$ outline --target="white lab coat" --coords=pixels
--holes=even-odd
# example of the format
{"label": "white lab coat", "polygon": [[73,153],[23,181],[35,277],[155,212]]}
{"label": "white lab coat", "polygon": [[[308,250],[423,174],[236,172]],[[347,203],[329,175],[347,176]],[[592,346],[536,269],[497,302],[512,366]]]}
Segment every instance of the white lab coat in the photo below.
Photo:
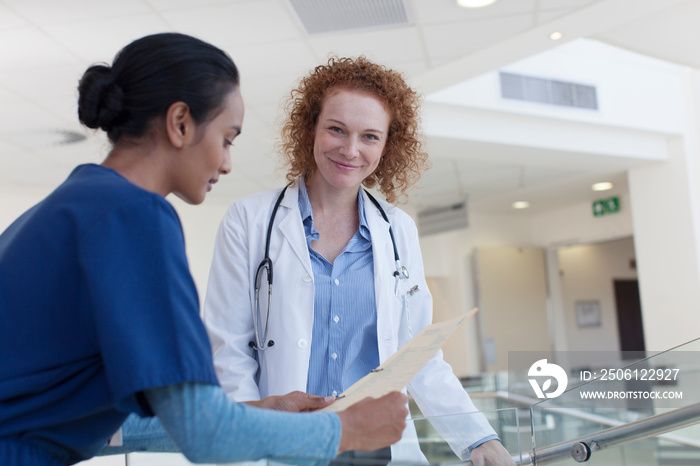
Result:
{"label": "white lab coat", "polygon": [[[247,401],[306,389],[314,313],[314,293],[313,272],[298,204],[298,188],[296,183],[289,187],[278,209],[271,236],[269,255],[273,262],[273,286],[268,339],[274,341],[274,346],[256,354],[248,343],[254,339],[253,317],[255,273],[264,253],[266,234],[273,205],[281,190],[263,192],[234,202],[223,218],[217,235],[204,309],[204,319],[212,344],[215,365],[221,385],[230,398],[236,401]],[[373,250],[379,359],[381,364],[432,321],[432,299],[425,280],[417,230],[413,221],[405,212],[380,200],[391,222],[401,261],[408,269],[411,278],[399,282],[399,292],[395,294],[394,257],[388,224],[362,190]],[[424,415],[428,417],[478,411],[439,351],[409,384],[408,389]],[[453,450],[464,459],[468,456],[467,447],[494,432],[482,414],[469,416],[470,422],[456,421],[433,424],[450,443]],[[401,442],[392,447],[392,460],[415,462],[422,458],[413,424],[409,423]],[[267,292],[264,286],[260,296],[266,306]],[[416,285],[419,290],[409,295],[408,291]]]}

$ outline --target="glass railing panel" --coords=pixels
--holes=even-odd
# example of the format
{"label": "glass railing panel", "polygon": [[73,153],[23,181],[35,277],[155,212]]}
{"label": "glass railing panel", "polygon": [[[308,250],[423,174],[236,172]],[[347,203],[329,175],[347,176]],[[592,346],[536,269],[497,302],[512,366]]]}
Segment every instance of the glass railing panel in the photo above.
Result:
{"label": "glass railing panel", "polygon": [[[681,445],[658,438],[641,439],[625,445],[613,448],[596,451],[586,463],[592,466],[661,466],[682,465],[686,466],[700,464],[700,449]],[[569,458],[556,465],[568,465],[581,464]]]}
{"label": "glass railing panel", "polygon": [[[460,441],[459,436],[465,425],[469,425],[474,417],[481,413],[467,413],[429,418],[419,418],[409,421],[417,435],[417,445],[415,439],[402,440],[400,448],[408,453],[404,457],[392,459],[392,465],[405,465],[426,464],[470,464],[462,461],[452,448],[459,450],[469,447]],[[512,408],[500,410],[488,411],[482,413],[500,437],[503,444],[513,457],[520,458],[521,452],[529,447],[530,436],[527,417],[529,411]],[[182,466],[191,464],[182,454],[168,453],[130,453],[128,457],[128,466]],[[373,465],[381,463],[366,458],[353,460],[349,459],[340,460],[339,464]],[[234,463],[251,465],[257,463]],[[524,418],[525,426],[521,425]]]}
{"label": "glass railing panel", "polygon": [[508,390],[508,371],[502,371],[500,372],[485,373],[475,377],[462,378],[462,384],[468,393],[480,393],[484,392],[491,393]]}
{"label": "glass railing panel", "polygon": [[122,455],[112,455],[108,456],[96,457],[90,459],[79,463],[82,466],[126,466],[126,460],[125,455],[121,454]]}
{"label": "glass railing panel", "polygon": [[[453,449],[467,448],[462,443],[447,431],[460,433],[465,429],[460,427],[471,424],[474,417],[483,414],[496,432],[504,446],[512,456],[520,458],[521,453],[529,448],[530,436],[528,422],[528,410],[513,408],[508,408],[471,413],[427,418],[415,418],[412,422],[417,433],[420,447],[422,452],[429,464],[463,464]],[[407,461],[403,464],[416,464],[415,462]]]}
{"label": "glass railing panel", "polygon": [[[657,466],[668,463],[659,462],[657,455],[657,443],[655,439],[648,439],[644,440],[639,440],[634,443],[600,451],[593,453],[590,459],[587,463],[593,466]],[[568,464],[572,465],[577,464],[572,458],[566,462],[558,463],[563,465]]]}
{"label": "glass railing panel", "polygon": [[[189,466],[194,463],[189,462],[182,454],[178,453],[131,453],[127,455],[128,457],[128,462],[126,466]],[[208,465],[211,466],[217,466],[215,465]]]}
{"label": "glass railing panel", "polygon": [[[700,382],[700,340],[696,340],[670,350],[639,359],[639,354],[600,352],[521,353],[513,357],[532,361],[529,369],[511,372],[511,386],[517,387],[513,392],[526,393],[529,384],[532,399],[542,399],[531,407],[531,412],[534,452],[568,441],[620,425],[651,418],[657,415],[672,414],[678,411],[691,409],[700,402],[700,392],[696,388]],[[696,450],[700,445],[700,428],[696,425],[676,431],[671,437],[663,437],[664,443],[657,439],[635,442],[636,448],[626,446],[617,448],[617,452],[598,451],[592,455],[601,461],[608,457],[610,464],[648,464],[631,462],[623,458],[634,457],[637,451],[646,450],[645,457],[658,457],[661,452]],[[510,360],[512,369],[519,361]],[[683,422],[700,422],[691,418]],[[666,441],[676,445],[676,447],[667,446]],[[564,391],[559,390],[563,385],[567,386]],[[629,356],[637,356],[636,361]]]}

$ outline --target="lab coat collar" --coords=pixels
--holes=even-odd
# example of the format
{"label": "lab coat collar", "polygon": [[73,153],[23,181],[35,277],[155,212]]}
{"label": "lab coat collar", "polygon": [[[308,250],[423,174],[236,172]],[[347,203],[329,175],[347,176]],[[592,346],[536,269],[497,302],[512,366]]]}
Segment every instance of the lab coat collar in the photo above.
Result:
{"label": "lab coat collar", "polygon": [[281,217],[277,227],[278,232],[286,239],[304,267],[307,273],[313,276],[313,272],[310,260],[304,229],[301,220],[301,216],[298,204],[299,189],[298,182],[295,182],[289,186],[281,203],[278,215]]}
{"label": "lab coat collar", "polygon": [[389,232],[389,223],[386,222],[377,208],[369,199],[364,189],[361,192],[363,197],[365,208],[367,224],[371,233],[371,238],[373,251],[375,282],[375,297],[377,305],[378,317],[378,332],[387,326],[382,325],[384,319],[388,317],[383,310],[392,309],[389,301],[393,295],[393,282],[386,280],[391,280],[394,263],[394,259],[393,248]]}
{"label": "lab coat collar", "polygon": [[[389,233],[390,224],[385,221],[377,207],[370,201],[366,192],[363,188],[361,192],[363,199],[366,224],[371,233],[372,244],[375,251],[375,271],[377,262],[386,263],[388,259],[384,258],[384,253],[389,250],[391,260],[389,262],[393,265],[393,248]],[[388,208],[383,206],[386,210]]]}

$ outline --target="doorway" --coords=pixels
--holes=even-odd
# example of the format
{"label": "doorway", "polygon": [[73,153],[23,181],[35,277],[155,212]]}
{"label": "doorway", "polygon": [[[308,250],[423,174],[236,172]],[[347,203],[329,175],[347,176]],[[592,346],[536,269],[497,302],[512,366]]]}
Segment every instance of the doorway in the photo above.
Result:
{"label": "doorway", "polygon": [[[624,353],[626,358],[638,359],[645,357],[645,347],[638,280],[625,279],[625,280],[617,279],[613,281],[617,316],[620,350]],[[629,354],[627,352],[636,352]]]}

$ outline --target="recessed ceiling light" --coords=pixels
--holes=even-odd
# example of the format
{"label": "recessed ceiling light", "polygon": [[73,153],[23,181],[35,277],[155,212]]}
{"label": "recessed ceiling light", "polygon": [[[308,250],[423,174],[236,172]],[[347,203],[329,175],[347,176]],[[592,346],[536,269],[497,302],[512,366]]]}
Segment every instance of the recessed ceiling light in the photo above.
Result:
{"label": "recessed ceiling light", "polygon": [[467,8],[479,8],[487,6],[493,4],[498,0],[456,0],[457,4],[462,7]]}
{"label": "recessed ceiling light", "polygon": [[513,203],[512,206],[515,209],[525,209],[530,207],[530,203],[527,201],[517,201]]}
{"label": "recessed ceiling light", "polygon": [[600,182],[592,185],[592,190],[597,191],[604,191],[609,190],[613,188],[613,184],[610,182]]}
{"label": "recessed ceiling light", "polygon": [[550,34],[550,39],[555,41],[561,39],[563,36],[564,35],[560,32],[557,31]]}

